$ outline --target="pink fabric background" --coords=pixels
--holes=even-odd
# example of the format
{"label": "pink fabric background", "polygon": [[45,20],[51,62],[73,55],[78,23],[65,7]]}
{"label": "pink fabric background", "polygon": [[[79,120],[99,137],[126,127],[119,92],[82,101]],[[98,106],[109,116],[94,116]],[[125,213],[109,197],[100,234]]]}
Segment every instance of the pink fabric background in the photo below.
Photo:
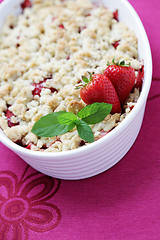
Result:
{"label": "pink fabric background", "polygon": [[[160,124],[160,113],[159,109],[160,95],[160,77],[159,58],[160,54],[159,41],[160,37],[159,24],[159,16],[160,2],[157,0],[148,1],[144,0],[129,0],[140,16],[145,27],[149,38],[152,50],[154,67],[153,80],[151,89],[148,100],[144,119],[141,131],[134,145],[124,158],[115,166],[109,170],[95,177],[86,180],[76,181],[62,181],[45,176],[28,167],[25,162],[0,143],[0,239],[17,240],[23,239],[28,240],[54,240],[107,240],[160,240]],[[25,209],[23,209],[23,203],[25,203]],[[16,218],[12,218],[16,213]]]}

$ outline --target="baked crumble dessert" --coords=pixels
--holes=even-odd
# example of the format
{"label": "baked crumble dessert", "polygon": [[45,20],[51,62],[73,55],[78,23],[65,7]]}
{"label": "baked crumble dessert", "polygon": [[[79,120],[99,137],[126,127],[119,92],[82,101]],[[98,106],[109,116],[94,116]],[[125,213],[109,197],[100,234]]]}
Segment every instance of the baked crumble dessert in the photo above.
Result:
{"label": "baked crumble dessert", "polygon": [[25,0],[21,5],[22,9],[22,14],[18,16],[9,16],[6,21],[0,33],[0,127],[9,138],[16,143],[26,148],[37,151],[54,152],[64,151],[73,149],[90,144],[82,139],[75,128],[61,135],[52,137],[38,137],[31,131],[34,125],[41,117],[54,112],[65,111],[76,114],[87,105],[80,94],[81,90],[74,87],[81,83],[82,76],[88,77],[88,72],[98,74],[104,74],[108,64],[117,63],[115,66],[128,64],[128,68],[132,67],[135,72],[135,80],[134,85],[123,104],[120,100],[120,110],[112,112],[105,117],[103,121],[90,126],[94,135],[95,141],[104,136],[119,124],[134,107],[139,97],[144,72],[143,67],[143,62],[139,60],[137,42],[137,38],[132,30],[118,19],[118,9],[113,13],[103,6],[95,4],[87,0],[66,1],[54,0],[34,0],[32,4],[29,0]]}

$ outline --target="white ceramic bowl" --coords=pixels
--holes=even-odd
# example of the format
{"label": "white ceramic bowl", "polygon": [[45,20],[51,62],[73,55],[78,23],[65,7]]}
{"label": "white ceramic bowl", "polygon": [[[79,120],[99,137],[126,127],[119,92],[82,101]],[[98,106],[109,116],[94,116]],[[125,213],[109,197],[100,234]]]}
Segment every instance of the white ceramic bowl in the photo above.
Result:
{"label": "white ceramic bowl", "polygon": [[[140,130],[144,114],[145,106],[151,83],[152,73],[152,61],[149,43],[143,26],[137,14],[130,4],[125,0],[102,0],[103,4],[107,6],[112,11],[118,8],[120,20],[126,23],[130,29],[133,29],[137,36],[140,59],[144,59],[145,73],[144,82],[141,94],[137,103],[129,115],[125,118],[123,122],[108,134],[99,140],[85,147],[65,152],[55,153],[48,153],[32,151],[24,148],[14,143],[4,135],[5,134],[0,130],[0,141],[10,149],[12,150],[31,166],[44,174],[63,179],[70,179],[70,180],[87,178],[98,174],[110,168],[118,162],[126,154],[133,144]],[[23,0],[5,0],[0,6],[0,27],[2,26],[6,16],[12,13],[17,14],[20,12],[20,3]]]}

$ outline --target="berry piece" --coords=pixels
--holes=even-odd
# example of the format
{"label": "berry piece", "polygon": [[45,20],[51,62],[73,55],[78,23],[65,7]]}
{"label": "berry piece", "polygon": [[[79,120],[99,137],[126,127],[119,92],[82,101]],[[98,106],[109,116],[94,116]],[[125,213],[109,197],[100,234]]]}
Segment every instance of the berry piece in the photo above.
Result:
{"label": "berry piece", "polygon": [[131,67],[130,64],[125,64],[125,61],[117,62],[115,63],[113,58],[113,64],[108,66],[104,72],[104,75],[108,77],[112,83],[118,95],[120,103],[122,104],[125,102],[129,95],[131,91],[134,86],[135,82],[135,72],[134,68]]}
{"label": "berry piece", "polygon": [[20,46],[20,44],[18,42],[16,45],[16,48],[19,48]]}
{"label": "berry piece", "polygon": [[13,142],[22,147],[27,147],[23,145],[25,144],[23,144],[21,139],[19,139],[16,141]]}
{"label": "berry piece", "polygon": [[84,146],[86,143],[86,141],[82,140],[81,140],[79,144],[79,146]]}
{"label": "berry piece", "polygon": [[59,28],[64,29],[64,25],[63,24],[59,24],[58,26]]}
{"label": "berry piece", "polygon": [[91,104],[97,102],[101,103],[102,102],[112,104],[112,109],[111,113],[121,112],[121,108],[119,100],[116,92],[114,87],[109,79],[103,74],[94,74],[93,77],[90,73],[90,80],[89,78],[87,82],[87,78],[83,76],[82,78],[86,83],[86,85],[82,88],[80,90],[80,96],[85,103],[87,104]]}
{"label": "berry piece", "polygon": [[32,144],[33,143],[29,143],[25,148],[31,150]]}
{"label": "berry piece", "polygon": [[117,42],[116,40],[113,44],[112,42],[112,45],[116,50],[119,45],[120,41],[119,39]]}
{"label": "berry piece", "polygon": [[[33,83],[32,85],[34,86],[34,90],[32,91],[32,95],[35,96],[36,95],[40,96],[42,89],[43,88],[48,88],[43,86],[43,85],[48,79],[52,79],[52,74],[49,74],[48,77],[44,78],[44,80],[38,83]],[[56,88],[52,87],[50,88],[48,89],[50,89],[53,94],[56,90],[57,93],[58,91]]]}
{"label": "berry piece", "polygon": [[[34,96],[36,95],[40,96],[42,89],[43,88],[47,88],[43,86],[43,83],[46,82],[47,79],[44,80],[38,83],[33,83],[34,89],[32,92],[33,97]],[[55,88],[52,87],[48,89],[52,90],[51,91],[51,93],[57,92],[59,91]]]}
{"label": "berry piece", "polygon": [[51,91],[51,93],[57,92],[59,91],[55,88],[52,87],[48,89],[52,90]]}
{"label": "berry piece", "polygon": [[116,19],[114,20],[119,21],[119,15],[118,10],[115,10],[115,12],[113,12],[113,19]]}
{"label": "berry piece", "polygon": [[31,8],[32,6],[32,2],[31,4],[30,0],[23,0],[25,1],[21,3],[21,7],[23,11],[25,8]]}
{"label": "berry piece", "polygon": [[14,29],[14,25],[12,24],[10,25],[9,26],[10,29]]}
{"label": "berry piece", "polygon": [[34,96],[36,95],[40,96],[41,91],[43,87],[43,83],[46,81],[42,81],[38,83],[33,83],[34,89],[32,92],[33,97]]}
{"label": "berry piece", "polygon": [[19,125],[19,122],[15,123],[12,122],[11,119],[14,115],[15,118],[15,116],[8,108],[7,111],[5,115],[6,115],[8,122],[8,126],[11,127],[18,125]]}
{"label": "berry piece", "polygon": [[136,88],[140,88],[141,89],[144,77],[144,66],[142,66],[142,68],[138,70],[138,74],[136,78],[136,82],[135,86]]}
{"label": "berry piece", "polygon": [[78,32],[79,33],[80,33],[85,29],[88,27],[84,26],[83,27],[79,27]]}
{"label": "berry piece", "polygon": [[84,16],[87,17],[91,16],[91,13],[88,13]]}

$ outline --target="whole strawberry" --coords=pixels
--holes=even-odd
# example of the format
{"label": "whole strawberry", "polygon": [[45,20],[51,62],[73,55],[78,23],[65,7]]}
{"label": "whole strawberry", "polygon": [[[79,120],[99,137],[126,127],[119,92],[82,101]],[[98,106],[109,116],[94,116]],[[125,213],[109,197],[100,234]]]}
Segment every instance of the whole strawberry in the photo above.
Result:
{"label": "whole strawberry", "polygon": [[103,74],[90,74],[90,78],[89,79],[84,76],[83,75],[82,79],[85,83],[85,85],[80,90],[80,96],[85,103],[87,104],[91,104],[97,102],[101,103],[102,102],[112,104],[112,109],[111,113],[117,113],[121,112],[121,108],[119,100],[117,94],[113,85],[109,79]]}
{"label": "whole strawberry", "polygon": [[112,61],[113,64],[109,65],[108,63],[108,66],[104,72],[104,75],[108,77],[112,83],[116,91],[119,98],[120,103],[122,104],[125,102],[129,95],[135,84],[135,72],[134,68],[131,67],[130,64],[125,64],[125,61],[117,62],[115,64],[114,58]]}

